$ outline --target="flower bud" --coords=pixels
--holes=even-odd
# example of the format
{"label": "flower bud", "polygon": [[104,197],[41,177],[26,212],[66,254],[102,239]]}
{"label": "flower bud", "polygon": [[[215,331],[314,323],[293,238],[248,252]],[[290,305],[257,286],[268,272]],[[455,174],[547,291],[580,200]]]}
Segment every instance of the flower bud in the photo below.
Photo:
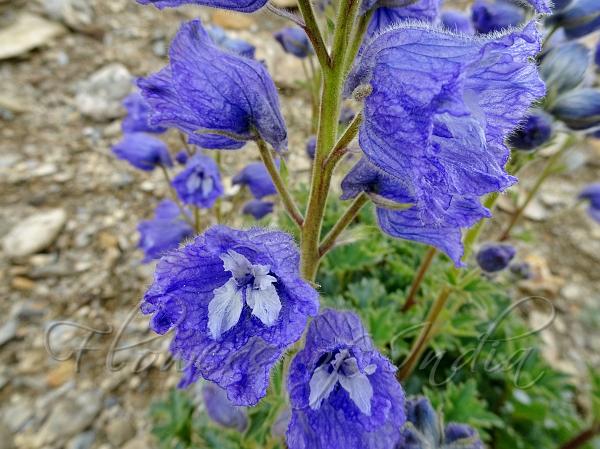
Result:
{"label": "flower bud", "polygon": [[502,30],[519,25],[525,18],[525,13],[523,9],[516,5],[505,0],[490,1],[484,0],[476,0],[472,7],[472,18],[475,29],[478,33],[484,34]]}
{"label": "flower bud", "polygon": [[245,407],[234,406],[229,400],[225,391],[213,383],[207,383],[202,389],[202,393],[207,413],[213,421],[225,427],[235,429],[242,432],[246,429],[248,422]]}
{"label": "flower bud", "polygon": [[307,35],[302,29],[295,27],[287,27],[282,29],[274,34],[275,39],[280,43],[284,51],[299,58],[304,58],[313,54],[313,50]]}
{"label": "flower bud", "polygon": [[510,245],[504,244],[489,244],[481,248],[477,254],[476,259],[478,264],[483,271],[490,272],[496,272],[505,269],[516,254],[515,248]]}
{"label": "flower bud", "polygon": [[578,197],[580,199],[589,201],[588,212],[591,218],[600,223],[600,183],[594,183],[596,184],[591,184],[582,190]]}
{"label": "flower bud", "polygon": [[508,145],[512,148],[526,151],[536,149],[548,141],[552,135],[552,117],[544,112],[540,111],[536,111],[529,114],[512,134],[508,138]]}
{"label": "flower bud", "polygon": [[263,218],[267,215],[273,212],[274,204],[273,202],[259,200],[254,199],[245,203],[241,212],[246,215],[252,215],[257,221]]}
{"label": "flower bud", "polygon": [[307,142],[305,149],[306,153],[311,160],[314,160],[316,149],[316,136],[311,136]]}
{"label": "flower bud", "polygon": [[573,39],[582,37],[600,29],[600,2],[597,0],[574,0],[564,9],[551,16],[546,22],[553,26],[558,26],[563,28],[567,37]]}
{"label": "flower bud", "polygon": [[571,42],[554,48],[547,53],[540,65],[540,71],[542,79],[546,82],[547,87],[550,94],[559,94],[575,88],[583,81],[589,62],[589,50],[585,45],[575,42]]}
{"label": "flower bud", "polygon": [[564,122],[570,128],[576,130],[588,129],[600,125],[600,89],[585,88],[567,92],[558,98],[552,107],[550,112],[558,119]]}

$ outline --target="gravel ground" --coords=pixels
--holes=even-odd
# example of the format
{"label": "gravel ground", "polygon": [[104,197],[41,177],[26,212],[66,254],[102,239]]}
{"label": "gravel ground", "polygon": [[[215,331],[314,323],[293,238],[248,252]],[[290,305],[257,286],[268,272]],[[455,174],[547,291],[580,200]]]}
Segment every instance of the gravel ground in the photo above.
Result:
{"label": "gravel ground", "polygon": [[[120,136],[121,99],[131,89],[131,78],[147,74],[165,64],[168,44],[180,21],[199,16],[208,20],[209,12],[198,8],[164,11],[138,6],[131,0],[56,0],[43,2],[0,0],[0,59],[0,236],[4,243],[0,255],[0,312],[4,318],[0,326],[0,448],[152,448],[147,413],[149,403],[175,385],[178,375],[166,354],[167,339],[153,337],[147,330],[147,321],[137,314],[137,305],[152,276],[153,265],[142,265],[135,228],[139,219],[151,216],[154,204],[168,195],[159,173],[138,173],[111,155],[110,147]],[[600,365],[600,338],[598,334],[600,298],[600,226],[592,222],[581,207],[573,207],[574,199],[583,184],[600,180],[600,145],[589,144],[573,150],[572,170],[545,185],[518,232],[526,230],[536,239],[520,244],[519,257],[530,261],[536,268],[538,276],[520,286],[524,294],[542,294],[550,298],[560,313],[551,327],[542,332],[546,358],[576,377],[583,374],[585,363]],[[303,150],[309,123],[307,94],[298,86],[303,72],[298,61],[284,55],[270,35],[283,22],[269,15],[243,16],[216,11],[211,19],[258,46],[257,56],[265,61],[281,90],[284,113],[290,129],[291,166],[301,180],[310,167]],[[226,157],[226,183],[238,166],[258,156],[250,149]],[[533,326],[544,321],[544,311],[532,309],[528,313]],[[520,189],[527,188],[537,169],[525,173]],[[176,133],[166,136],[175,151],[179,146]],[[506,212],[501,212],[498,220],[506,221]],[[507,197],[502,208],[511,208]]]}

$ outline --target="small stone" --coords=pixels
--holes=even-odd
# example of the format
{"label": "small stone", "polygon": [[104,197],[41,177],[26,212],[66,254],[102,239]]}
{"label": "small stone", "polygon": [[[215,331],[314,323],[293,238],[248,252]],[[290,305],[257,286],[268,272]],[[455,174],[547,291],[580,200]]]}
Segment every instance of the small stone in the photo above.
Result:
{"label": "small stone", "polygon": [[58,236],[66,221],[67,215],[63,209],[54,209],[47,211],[41,212],[30,216],[12,228],[3,240],[3,248],[7,256],[12,257],[22,257],[37,253],[51,245]]}
{"label": "small stone", "polygon": [[108,441],[113,445],[117,447],[121,447],[125,443],[133,438],[136,432],[135,426],[132,422],[130,417],[120,417],[110,421],[106,428],[106,433]]}
{"label": "small stone", "polygon": [[96,438],[96,435],[95,431],[91,430],[77,435],[70,440],[66,445],[65,449],[90,449]]}
{"label": "small stone", "polygon": [[7,343],[16,337],[17,333],[18,323],[16,320],[12,319],[3,324],[0,328],[0,347]]}
{"label": "small stone", "polygon": [[144,436],[145,437],[136,438],[131,440],[126,444],[121,448],[123,449],[151,449],[155,448],[155,446],[149,438]]}
{"label": "small stone", "polygon": [[87,31],[91,29],[96,15],[93,5],[89,0],[45,0],[44,5],[47,14],[51,17],[57,20],[61,20],[74,30],[83,31]]}
{"label": "small stone", "polygon": [[56,367],[49,371],[46,377],[46,382],[50,387],[54,388],[58,387],[62,385],[72,378],[76,370],[75,361],[71,360],[67,360],[57,365]]}
{"label": "small stone", "polygon": [[75,100],[77,107],[82,114],[91,118],[97,121],[105,121],[115,119],[122,116],[125,112],[122,106],[122,101],[130,92],[132,88],[132,77],[127,68],[121,64],[117,63],[113,63],[102,68],[93,74],[79,86]]}
{"label": "small stone", "polygon": [[41,17],[30,14],[22,14],[12,23],[8,26],[0,30],[0,60],[19,56],[48,43],[52,39],[63,34],[66,30],[59,24],[46,20]]}
{"label": "small stone", "polygon": [[16,276],[18,277],[13,278],[11,284],[12,288],[16,289],[17,290],[32,290],[35,286],[35,282],[28,278],[20,276]]}
{"label": "small stone", "polygon": [[64,398],[54,406],[49,417],[42,427],[36,438],[36,442],[38,446],[49,445],[60,440],[63,441],[84,430],[90,426],[100,411],[102,406],[102,395],[97,391],[85,391],[83,392],[75,391],[74,394]]}

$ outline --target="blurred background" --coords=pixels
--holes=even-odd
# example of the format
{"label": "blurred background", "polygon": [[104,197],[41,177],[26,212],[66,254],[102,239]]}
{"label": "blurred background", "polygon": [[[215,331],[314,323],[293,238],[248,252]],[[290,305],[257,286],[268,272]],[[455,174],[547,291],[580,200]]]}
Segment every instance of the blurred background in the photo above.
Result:
{"label": "blurred background", "polygon": [[[154,264],[143,264],[136,227],[139,220],[150,217],[157,202],[168,194],[159,172],[143,173],[116,159],[109,149],[121,138],[122,100],[132,91],[134,78],[156,71],[166,64],[169,42],[183,20],[199,17],[256,46],[256,59],[264,60],[280,91],[283,110],[290,132],[290,154],[287,165],[297,186],[306,178],[311,165],[304,148],[310,133],[310,96],[302,84],[305,78],[301,61],[284,53],[272,34],[287,23],[268,12],[244,15],[192,7],[161,11],[136,4],[134,0],[0,0],[0,288],[0,448],[148,449],[156,446],[150,434],[149,404],[172,389],[180,378],[167,353],[168,339],[153,337],[147,330],[147,320],[137,314],[137,306],[152,277]],[[600,139],[587,139],[568,155],[563,172],[544,184],[538,197],[528,206],[516,230],[519,261],[527,262],[531,275],[517,283],[522,297],[539,295],[552,301],[558,314],[552,324],[541,331],[542,354],[552,366],[574,377],[585,376],[587,365],[600,367],[600,228],[577,202],[577,195],[586,184],[600,181]],[[224,184],[231,191],[231,177],[246,163],[257,158],[256,149],[225,155]],[[487,232],[498,232],[516,206],[509,195],[502,198],[495,223]],[[548,312],[531,307],[525,314],[532,328],[538,329],[548,321]],[[540,169],[535,164],[522,172],[516,192],[530,188]],[[182,147],[177,133],[165,135],[174,152]],[[592,34],[589,46],[598,39]]]}

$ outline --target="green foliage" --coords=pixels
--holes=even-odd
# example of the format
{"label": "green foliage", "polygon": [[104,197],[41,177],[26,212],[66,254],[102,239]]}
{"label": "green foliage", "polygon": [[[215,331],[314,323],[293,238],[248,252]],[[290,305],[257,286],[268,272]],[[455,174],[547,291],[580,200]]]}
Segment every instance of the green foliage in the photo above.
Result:
{"label": "green foliage", "polygon": [[[591,395],[590,416],[582,416],[575,404],[575,388],[566,376],[550,366],[539,354],[540,339],[521,316],[519,303],[510,288],[511,279],[491,281],[475,270],[462,272],[462,277],[448,277],[450,263],[442,254],[436,257],[421,287],[415,306],[405,313],[400,312],[414,275],[426,250],[424,246],[385,237],[375,227],[372,210],[365,208],[349,234],[352,243],[338,246],[324,258],[317,281],[320,285],[322,308],[330,307],[353,310],[360,314],[378,347],[399,366],[407,354],[431,303],[444,283],[450,282],[454,289],[444,312],[441,329],[410,378],[404,385],[407,394],[422,394],[428,397],[448,422],[464,422],[476,428],[489,447],[496,449],[525,449],[556,448],[600,417],[600,373],[590,372]],[[184,399],[183,393],[173,393],[168,400],[152,408],[157,425],[154,431],[164,448],[254,448],[285,449],[284,441],[272,435],[271,426],[279,414],[287,405],[283,368],[280,364],[275,371],[267,397],[256,407],[249,410],[249,427],[244,436],[216,427],[201,411],[192,415],[189,402]],[[324,231],[329,230],[343,210],[341,203],[334,201],[325,218]],[[287,219],[282,217],[279,222],[285,224]],[[305,190],[297,195],[308,195]]]}

